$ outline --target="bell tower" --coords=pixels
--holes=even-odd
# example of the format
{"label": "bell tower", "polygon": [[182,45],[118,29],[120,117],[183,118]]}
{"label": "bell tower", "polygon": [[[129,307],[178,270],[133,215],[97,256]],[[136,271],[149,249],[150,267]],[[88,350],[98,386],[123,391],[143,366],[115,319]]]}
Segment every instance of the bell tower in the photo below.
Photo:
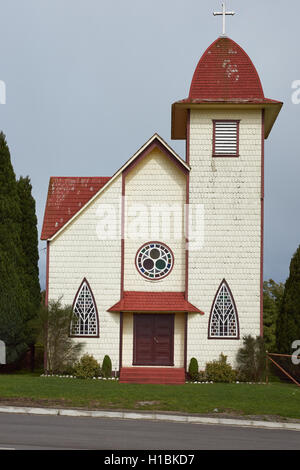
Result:
{"label": "bell tower", "polygon": [[186,139],[186,159],[191,168],[187,192],[188,221],[187,226],[191,227],[193,208],[202,206],[204,218],[204,235],[201,247],[194,248],[187,229],[186,264],[186,299],[200,307],[206,314],[200,318],[189,316],[187,360],[194,356],[198,359],[200,368],[209,360],[217,359],[221,351],[228,356],[228,360],[232,363],[245,335],[263,335],[262,301],[263,271],[264,187],[264,140],[268,137],[282,106],[281,102],[265,98],[259,76],[250,58],[238,44],[223,34],[210,45],[201,58],[194,72],[188,98],[175,102],[172,106],[172,139]]}

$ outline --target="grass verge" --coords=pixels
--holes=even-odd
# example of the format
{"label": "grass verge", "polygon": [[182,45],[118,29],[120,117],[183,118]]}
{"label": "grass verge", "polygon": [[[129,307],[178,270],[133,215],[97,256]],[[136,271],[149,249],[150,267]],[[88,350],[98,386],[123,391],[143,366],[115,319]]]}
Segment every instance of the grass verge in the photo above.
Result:
{"label": "grass verge", "polygon": [[205,414],[222,413],[233,415],[247,416],[251,415],[260,416],[269,415],[286,418],[300,419],[300,388],[294,385],[278,383],[271,383],[267,385],[233,384],[186,384],[181,386],[161,385],[120,384],[114,381],[86,380],[50,377],[46,378],[32,375],[0,375],[0,405],[12,403],[22,406],[56,406],[72,408],[105,409],[150,410]]}

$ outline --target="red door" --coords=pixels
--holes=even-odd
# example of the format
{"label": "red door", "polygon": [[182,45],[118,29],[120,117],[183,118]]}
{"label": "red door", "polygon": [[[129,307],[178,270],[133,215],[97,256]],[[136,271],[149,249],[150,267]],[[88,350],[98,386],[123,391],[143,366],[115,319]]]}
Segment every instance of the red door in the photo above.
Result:
{"label": "red door", "polygon": [[133,365],[152,365],[159,366],[174,365],[173,359],[174,353],[174,314],[153,314],[134,314],[134,344]]}

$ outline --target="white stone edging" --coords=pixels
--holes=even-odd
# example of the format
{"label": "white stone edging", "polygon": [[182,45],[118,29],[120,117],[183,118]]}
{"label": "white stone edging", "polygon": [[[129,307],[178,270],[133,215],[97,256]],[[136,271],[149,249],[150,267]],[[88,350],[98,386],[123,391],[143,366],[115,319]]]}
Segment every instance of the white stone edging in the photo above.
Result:
{"label": "white stone edging", "polygon": [[78,417],[106,418],[143,420],[166,421],[195,424],[218,425],[261,428],[270,429],[280,429],[296,431],[300,431],[300,423],[264,421],[231,419],[227,418],[218,418],[198,416],[165,414],[154,412],[141,413],[128,411],[82,410],[68,409],[46,408],[18,407],[8,406],[0,406],[0,413],[16,413],[34,415],[50,415]]}
{"label": "white stone edging", "polygon": [[[66,378],[70,378],[75,379],[78,377],[76,376],[69,375],[49,374],[41,374],[40,377],[49,378],[47,377]],[[232,384],[243,384],[262,385],[267,385],[267,383],[265,382],[244,382],[236,381],[234,382],[229,382]],[[90,380],[106,380],[119,381],[119,377],[112,377],[108,378],[102,377],[92,377],[94,378],[90,378]],[[213,384],[216,382],[212,381],[201,381],[203,382],[197,381],[186,381],[185,384]]]}
{"label": "white stone edging", "polygon": [[[40,377],[49,378],[49,377],[64,378],[68,378],[77,379],[78,377],[74,375],[68,375],[50,374],[41,374]],[[93,377],[89,379],[92,380],[106,380],[119,381],[119,378],[117,377],[112,377],[108,378],[104,377]],[[84,380],[86,380],[85,378]]]}

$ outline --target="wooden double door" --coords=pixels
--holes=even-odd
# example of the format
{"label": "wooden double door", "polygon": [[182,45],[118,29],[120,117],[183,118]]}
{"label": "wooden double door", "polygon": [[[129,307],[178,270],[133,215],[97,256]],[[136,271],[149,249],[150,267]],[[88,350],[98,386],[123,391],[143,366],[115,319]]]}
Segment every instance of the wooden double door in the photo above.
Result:
{"label": "wooden double door", "polygon": [[137,365],[170,366],[174,365],[174,314],[134,314],[134,340],[133,365]]}

